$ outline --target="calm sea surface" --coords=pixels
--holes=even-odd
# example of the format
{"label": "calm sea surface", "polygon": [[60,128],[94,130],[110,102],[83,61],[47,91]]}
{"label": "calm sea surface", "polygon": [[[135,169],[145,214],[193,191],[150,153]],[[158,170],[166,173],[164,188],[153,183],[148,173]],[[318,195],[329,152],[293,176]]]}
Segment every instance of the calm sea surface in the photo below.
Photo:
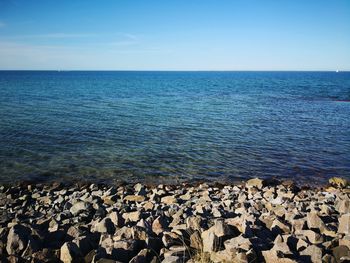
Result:
{"label": "calm sea surface", "polygon": [[316,72],[81,72],[1,71],[0,76],[0,182],[12,182],[22,180],[49,181],[56,180],[86,180],[110,182],[114,180],[126,180],[131,181],[144,180],[183,179],[187,180],[206,179],[214,181],[233,180],[258,176],[265,177],[291,178],[303,182],[323,182],[332,175],[350,177],[350,73]]}

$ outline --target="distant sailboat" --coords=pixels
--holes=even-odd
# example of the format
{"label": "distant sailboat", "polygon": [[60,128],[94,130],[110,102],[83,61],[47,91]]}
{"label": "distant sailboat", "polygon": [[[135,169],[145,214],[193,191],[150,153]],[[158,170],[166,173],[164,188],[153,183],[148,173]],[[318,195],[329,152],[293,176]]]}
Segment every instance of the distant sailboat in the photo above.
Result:
{"label": "distant sailboat", "polygon": [[336,70],[336,73],[340,72],[338,71],[340,70]]}

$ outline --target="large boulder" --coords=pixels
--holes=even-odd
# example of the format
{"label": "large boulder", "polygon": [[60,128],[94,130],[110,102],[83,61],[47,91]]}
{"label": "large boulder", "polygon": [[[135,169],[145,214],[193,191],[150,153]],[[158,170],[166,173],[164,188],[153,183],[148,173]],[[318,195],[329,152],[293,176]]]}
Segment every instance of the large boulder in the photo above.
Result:
{"label": "large boulder", "polygon": [[24,250],[27,246],[28,242],[30,238],[31,230],[23,225],[17,224],[10,228],[7,238],[6,250],[9,255],[17,255]]}

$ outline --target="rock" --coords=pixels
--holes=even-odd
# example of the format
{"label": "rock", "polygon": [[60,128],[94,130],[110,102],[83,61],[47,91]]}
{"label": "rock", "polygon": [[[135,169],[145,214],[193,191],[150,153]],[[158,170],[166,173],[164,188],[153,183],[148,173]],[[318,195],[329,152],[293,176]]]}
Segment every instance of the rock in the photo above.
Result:
{"label": "rock", "polygon": [[110,218],[105,218],[100,221],[92,225],[91,229],[93,233],[94,232],[105,233],[114,234],[115,230],[114,224],[113,223]]}
{"label": "rock", "polygon": [[161,203],[163,203],[167,205],[168,205],[172,204],[177,203],[177,199],[173,196],[165,196],[161,198]]}
{"label": "rock", "polygon": [[137,195],[145,196],[147,193],[145,187],[141,184],[139,183],[135,185],[134,188],[135,191]]}
{"label": "rock", "polygon": [[201,236],[203,244],[203,252],[214,252],[218,250],[219,250],[219,238],[215,235],[213,231],[209,230],[208,230],[201,232]]}
{"label": "rock", "polygon": [[332,249],[332,253],[337,263],[338,262],[350,262],[348,261],[343,261],[343,257],[344,258],[350,257],[350,251],[348,247],[346,246],[338,246]]}
{"label": "rock", "polygon": [[176,245],[180,245],[184,242],[183,241],[179,235],[173,232],[163,232],[163,234],[162,241],[165,247],[170,247]]}
{"label": "rock", "polygon": [[132,240],[128,239],[130,240],[123,240],[115,241],[113,245],[114,249],[112,255],[118,260],[123,262],[127,261],[127,262],[131,260],[136,254],[137,242],[136,240]]}
{"label": "rock", "polygon": [[78,247],[75,243],[71,242],[67,242],[65,243],[64,243],[60,250],[60,260],[64,263],[68,263],[77,262],[81,260],[82,260],[82,254]]}
{"label": "rock", "polygon": [[108,216],[108,217],[114,225],[118,227],[122,227],[123,225],[123,219],[122,217],[118,212],[115,211],[111,212]]}
{"label": "rock", "polygon": [[134,202],[143,202],[145,199],[145,197],[141,195],[129,195],[124,198],[125,201]]}
{"label": "rock", "polygon": [[312,262],[322,262],[322,249],[315,245],[310,245],[312,246],[309,246],[304,250],[300,252],[300,255],[305,256],[310,256]]}
{"label": "rock", "polygon": [[278,233],[283,233],[287,234],[290,233],[290,227],[285,223],[278,219],[275,219],[272,224],[270,229],[273,231],[277,232]]}
{"label": "rock", "polygon": [[194,248],[198,250],[202,250],[202,241],[201,236],[199,232],[200,231],[194,231],[190,236],[190,247]]}
{"label": "rock", "polygon": [[17,254],[17,255],[24,250],[27,246],[31,231],[28,228],[18,224],[16,224],[10,228],[7,238],[6,250],[9,255],[13,255]]}
{"label": "rock", "polygon": [[167,256],[169,257],[165,257],[163,261],[160,262],[164,263],[181,263],[184,261],[178,256]]}
{"label": "rock", "polygon": [[129,263],[146,263],[148,262],[147,258],[148,260],[149,250],[147,249],[142,249],[138,254],[129,261]]}
{"label": "rock", "polygon": [[[336,205],[336,208],[339,213],[342,214],[350,213],[350,200],[348,199],[342,199],[344,200],[339,200]],[[327,208],[329,208],[328,205]]]}
{"label": "rock", "polygon": [[350,213],[346,214],[344,214],[339,218],[339,222],[338,233],[346,234],[350,234]]}
{"label": "rock", "polygon": [[251,187],[255,187],[259,189],[262,189],[263,187],[263,180],[262,180],[258,178],[253,178],[255,179],[251,179],[246,182],[246,186],[249,188]]}
{"label": "rock", "polygon": [[165,231],[166,227],[167,227],[167,223],[165,219],[164,218],[159,216],[160,217],[158,217],[153,221],[152,226],[152,231],[157,235],[158,235]]}
{"label": "rock", "polygon": [[199,230],[201,229],[202,219],[201,217],[197,216],[191,216],[187,218],[186,219],[186,224],[187,228],[194,230]]}
{"label": "rock", "polygon": [[146,202],[143,206],[143,208],[147,211],[153,210],[154,206],[154,204],[150,201]]}
{"label": "rock", "polygon": [[252,244],[248,238],[243,237],[243,235],[239,235],[239,236],[225,241],[224,244],[226,251],[231,251],[233,252],[239,249],[243,249],[243,250],[247,251],[251,248]]}
{"label": "rock", "polygon": [[321,218],[319,217],[317,212],[316,211],[312,211],[312,212],[307,213],[307,224],[309,229],[313,229],[315,228],[321,230],[319,231],[323,231],[325,228],[325,226]]}
{"label": "rock", "polygon": [[348,181],[346,179],[338,177],[333,177],[329,179],[329,183],[333,186],[340,188],[344,188],[348,185]]}
{"label": "rock", "polygon": [[56,262],[58,263],[59,261],[58,255],[52,250],[45,248],[40,251],[38,251],[32,254],[32,258],[33,258],[32,262],[38,263],[40,262],[47,263]]}
{"label": "rock", "polygon": [[215,220],[214,226],[211,229],[217,237],[231,236],[234,233],[228,224],[225,224],[224,219],[217,219],[219,220]]}
{"label": "rock", "polygon": [[287,258],[277,252],[276,250],[272,249],[270,250],[268,250],[262,251],[262,254],[266,263],[297,263],[293,259]]}
{"label": "rock", "polygon": [[[234,261],[234,259],[237,253],[237,251],[220,250],[222,251],[214,252],[210,253],[210,260],[215,263],[228,262],[237,262],[239,261]],[[208,261],[203,261],[205,262],[207,262]],[[201,262],[203,262],[202,261],[198,261]]]}
{"label": "rock", "polygon": [[347,235],[345,236],[339,240],[339,246],[343,246],[341,245],[347,246],[350,250],[350,235]]}
{"label": "rock", "polygon": [[135,212],[123,213],[122,216],[127,222],[129,221],[134,222],[135,222],[139,221],[141,217],[141,215],[140,211],[133,211]]}
{"label": "rock", "polygon": [[274,241],[274,245],[272,249],[278,252],[280,252],[284,255],[291,255],[293,254],[290,249],[287,243],[287,242],[284,241],[281,235],[278,235]]}
{"label": "rock", "polygon": [[307,239],[310,243],[315,244],[319,244],[323,242],[323,237],[319,234],[312,230],[303,230],[302,233]]}
{"label": "rock", "polygon": [[187,201],[191,199],[193,197],[188,193],[185,194],[178,197],[184,201]]}
{"label": "rock", "polygon": [[75,238],[72,242],[76,244],[80,251],[81,251],[82,255],[85,255],[95,248],[96,246],[95,242],[97,242],[98,241],[91,236],[93,235],[88,234],[86,235]]}
{"label": "rock", "polygon": [[296,247],[297,251],[299,251],[303,250],[308,247],[309,244],[303,239],[298,239]]}
{"label": "rock", "polygon": [[71,214],[73,214],[75,216],[81,213],[82,212],[88,212],[90,210],[91,206],[89,203],[81,201],[79,201],[73,205],[70,209]]}

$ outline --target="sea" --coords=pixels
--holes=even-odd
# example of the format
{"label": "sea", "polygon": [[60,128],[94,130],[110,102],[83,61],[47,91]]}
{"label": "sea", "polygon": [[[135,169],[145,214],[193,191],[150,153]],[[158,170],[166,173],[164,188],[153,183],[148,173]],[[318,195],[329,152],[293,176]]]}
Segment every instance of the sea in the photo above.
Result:
{"label": "sea", "polygon": [[332,176],[350,178],[350,72],[236,72],[94,71],[0,71],[0,183],[15,183],[23,181],[38,182],[50,182],[54,181],[112,183],[119,181],[132,182],[176,182],[185,181],[234,182],[254,177],[283,179],[289,179],[308,184],[324,183]]}

